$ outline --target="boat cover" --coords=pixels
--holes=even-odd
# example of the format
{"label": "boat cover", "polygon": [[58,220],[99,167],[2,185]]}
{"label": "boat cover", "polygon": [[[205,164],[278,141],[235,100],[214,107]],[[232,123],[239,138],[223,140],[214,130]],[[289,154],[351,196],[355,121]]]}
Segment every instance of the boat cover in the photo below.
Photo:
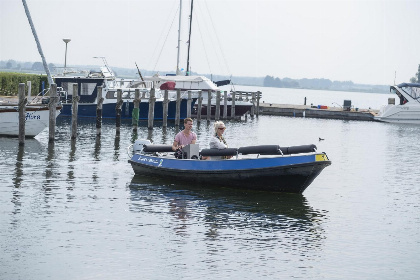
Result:
{"label": "boat cover", "polygon": [[171,81],[168,81],[164,83],[160,86],[161,91],[162,90],[174,90],[175,88],[176,83]]}

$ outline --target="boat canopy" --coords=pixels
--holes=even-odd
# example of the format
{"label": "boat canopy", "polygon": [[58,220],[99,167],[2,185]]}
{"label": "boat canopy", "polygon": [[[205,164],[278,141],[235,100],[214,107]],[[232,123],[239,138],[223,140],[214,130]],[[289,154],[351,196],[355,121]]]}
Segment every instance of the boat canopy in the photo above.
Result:
{"label": "boat canopy", "polygon": [[412,98],[418,102],[420,102],[420,83],[403,83],[396,86],[399,88]]}

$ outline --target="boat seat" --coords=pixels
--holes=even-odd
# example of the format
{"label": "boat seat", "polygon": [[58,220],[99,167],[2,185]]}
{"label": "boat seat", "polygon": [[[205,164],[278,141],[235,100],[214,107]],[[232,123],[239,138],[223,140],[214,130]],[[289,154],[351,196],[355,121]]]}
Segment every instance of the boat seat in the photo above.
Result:
{"label": "boat seat", "polygon": [[148,153],[156,153],[169,152],[173,152],[172,147],[172,145],[167,145],[151,144],[147,144],[149,145],[144,145],[143,150],[143,152]]}
{"label": "boat seat", "polygon": [[238,149],[236,148],[228,148],[224,149],[202,149],[200,153],[201,156],[236,156],[237,154]]}

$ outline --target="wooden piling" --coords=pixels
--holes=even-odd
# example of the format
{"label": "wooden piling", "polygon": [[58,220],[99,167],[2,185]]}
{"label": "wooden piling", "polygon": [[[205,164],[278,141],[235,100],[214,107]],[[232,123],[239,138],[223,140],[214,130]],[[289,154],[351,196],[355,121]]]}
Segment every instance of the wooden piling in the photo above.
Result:
{"label": "wooden piling", "polygon": [[29,102],[31,102],[32,98],[31,100],[31,81],[27,81],[27,97]]}
{"label": "wooden piling", "polygon": [[252,119],[254,117],[255,113],[256,100],[255,99],[255,92],[252,92],[251,95],[251,102],[252,104],[251,109],[251,113],[250,114]]}
{"label": "wooden piling", "polygon": [[118,134],[120,133],[121,121],[121,114],[123,102],[122,97],[122,91],[123,90],[119,89],[117,91],[117,95],[116,112],[116,133]]}
{"label": "wooden piling", "polygon": [[232,97],[231,112],[231,118],[234,119],[235,119],[235,103],[236,93],[234,92],[232,92]]}
{"label": "wooden piling", "polygon": [[180,115],[181,99],[181,92],[179,88],[177,91],[176,107],[175,122],[175,126],[179,126],[180,124]]}
{"label": "wooden piling", "polygon": [[[139,111],[140,101],[141,103],[140,94],[140,90],[141,89],[137,88],[135,90],[135,97],[133,101],[132,121],[133,131],[137,131],[138,127],[139,116],[140,112]],[[127,106],[129,105],[128,103]]]}
{"label": "wooden piling", "polygon": [[25,132],[26,112],[26,107],[27,99],[25,96],[25,84],[23,83],[19,83],[18,90],[18,95],[19,101],[18,105],[19,113],[19,146],[23,146],[25,143]]}
{"label": "wooden piling", "polygon": [[148,129],[153,129],[154,116],[155,100],[156,102],[155,94],[155,90],[153,87],[150,91],[149,100],[149,104],[148,121]]}
{"label": "wooden piling", "polygon": [[223,114],[223,119],[227,119],[227,98],[228,100],[227,95],[227,91],[224,91],[224,99]]}
{"label": "wooden piling", "polygon": [[169,98],[168,97],[168,90],[165,90],[164,92],[163,109],[163,124],[162,124],[165,129],[167,126],[168,109]]}
{"label": "wooden piling", "polygon": [[78,109],[78,103],[80,99],[80,97],[78,94],[78,84],[74,83],[76,84],[73,84],[72,105],[72,117],[71,124],[72,122],[71,129],[71,139],[76,139],[77,135]]}
{"label": "wooden piling", "polygon": [[210,122],[211,118],[211,101],[212,93],[209,89],[208,91],[208,95],[207,108],[207,121]]}
{"label": "wooden piling", "polygon": [[192,100],[191,91],[188,91],[187,107],[187,118],[191,118],[191,108]]}
{"label": "wooden piling", "polygon": [[258,118],[260,109],[259,106],[260,108],[260,99],[262,95],[263,94],[259,91],[257,91],[257,102],[256,115]]}
{"label": "wooden piling", "polygon": [[215,115],[215,119],[217,122],[220,118],[220,101],[221,95],[220,91],[217,91],[216,94],[216,102]]}
{"label": "wooden piling", "polygon": [[57,85],[54,83],[50,85],[50,93],[49,112],[49,142],[54,142],[55,138],[56,117],[56,108],[58,99],[57,96]]}
{"label": "wooden piling", "polygon": [[96,118],[96,135],[101,135],[102,118],[102,114],[103,104],[104,99],[102,95],[102,86],[98,86],[97,89],[97,99]]}
{"label": "wooden piling", "polygon": [[202,102],[202,93],[201,89],[198,93],[198,97],[197,114],[197,121],[198,123],[201,122],[201,118]]}

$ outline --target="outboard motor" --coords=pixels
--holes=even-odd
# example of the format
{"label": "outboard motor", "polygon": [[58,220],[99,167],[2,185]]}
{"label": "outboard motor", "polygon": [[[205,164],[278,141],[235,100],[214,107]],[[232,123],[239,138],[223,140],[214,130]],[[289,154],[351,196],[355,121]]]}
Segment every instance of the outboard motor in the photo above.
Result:
{"label": "outboard motor", "polygon": [[139,153],[141,153],[143,151],[144,145],[148,145],[151,144],[151,141],[146,139],[138,139],[134,142],[133,149],[134,154]]}

